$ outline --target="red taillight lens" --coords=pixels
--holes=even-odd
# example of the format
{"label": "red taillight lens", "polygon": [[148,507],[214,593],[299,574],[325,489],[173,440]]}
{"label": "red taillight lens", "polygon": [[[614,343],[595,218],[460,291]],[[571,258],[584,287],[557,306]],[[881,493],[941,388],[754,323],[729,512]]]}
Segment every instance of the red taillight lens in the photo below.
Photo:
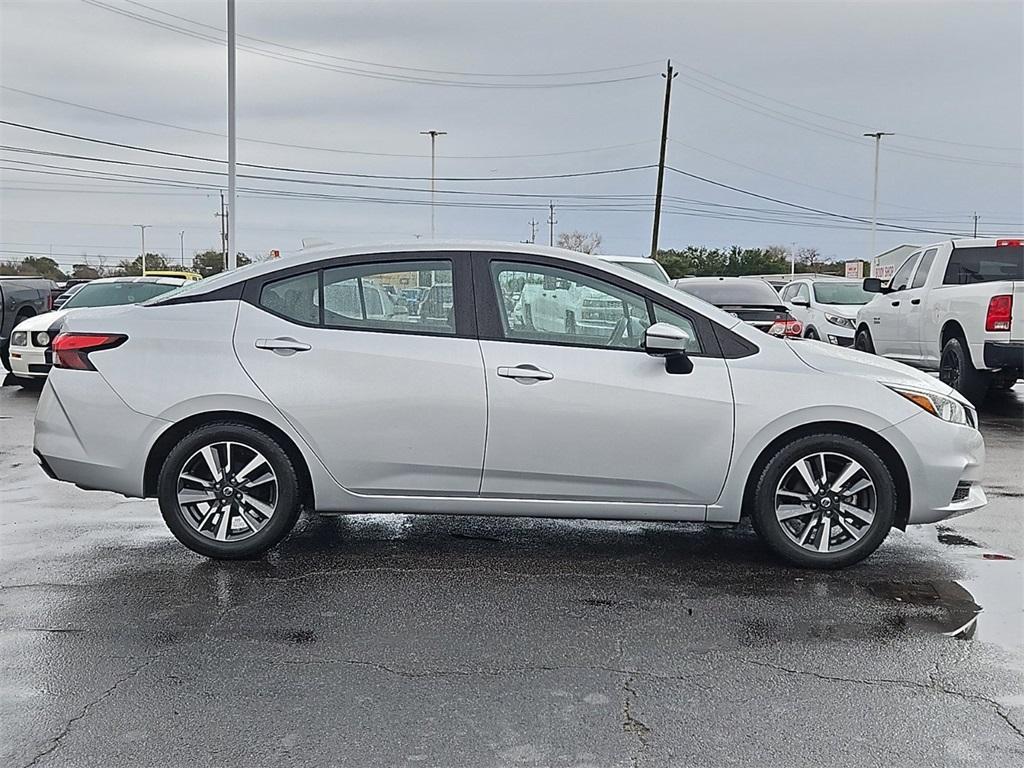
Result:
{"label": "red taillight lens", "polygon": [[52,347],[55,367],[82,370],[96,370],[88,358],[89,353],[100,350],[114,348],[127,341],[127,336],[122,334],[64,333],[60,333],[53,342]]}
{"label": "red taillight lens", "polygon": [[793,319],[782,321],[776,321],[769,330],[769,335],[784,337],[799,337],[803,334],[802,324],[798,321]]}
{"label": "red taillight lens", "polygon": [[1016,239],[1000,239],[996,241],[996,247],[1018,247],[1024,244],[1024,240]]}
{"label": "red taillight lens", "polygon": [[1006,331],[1010,330],[1012,315],[1012,309],[1013,299],[1012,295],[996,295],[991,298],[989,303],[986,317],[985,328],[986,331]]}

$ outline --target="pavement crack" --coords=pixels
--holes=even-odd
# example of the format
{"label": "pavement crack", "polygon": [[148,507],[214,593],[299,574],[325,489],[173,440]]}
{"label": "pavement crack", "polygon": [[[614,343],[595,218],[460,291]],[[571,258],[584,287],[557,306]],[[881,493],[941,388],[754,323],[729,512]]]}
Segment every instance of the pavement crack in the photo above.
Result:
{"label": "pavement crack", "polygon": [[647,739],[652,729],[634,714],[633,709],[637,694],[633,686],[634,680],[634,675],[627,675],[622,685],[624,693],[622,711],[622,728],[625,733],[633,735],[637,742],[637,749],[629,755],[631,768],[638,768],[648,749],[648,743]]}
{"label": "pavement crack", "polygon": [[141,671],[156,661],[160,656],[150,657],[144,662],[134,667],[119,678],[109,687],[82,707],[79,713],[67,720],[59,732],[52,738],[45,748],[36,754],[23,768],[30,768],[36,765],[44,758],[56,750],[63,739],[67,736],[74,724],[88,716],[91,709],[112,695],[124,683],[138,675]]}
{"label": "pavement crack", "polygon": [[936,679],[938,664],[928,672],[928,682],[919,682],[903,679],[879,678],[860,678],[831,675],[779,665],[768,662],[745,658],[743,662],[785,673],[811,677],[830,682],[858,684],[881,687],[898,687],[914,690],[920,690],[957,697],[965,701],[972,701],[986,705],[1015,732],[1018,737],[1024,740],[1024,730],[1010,719],[1008,712],[995,700],[979,694],[967,693],[941,685]]}

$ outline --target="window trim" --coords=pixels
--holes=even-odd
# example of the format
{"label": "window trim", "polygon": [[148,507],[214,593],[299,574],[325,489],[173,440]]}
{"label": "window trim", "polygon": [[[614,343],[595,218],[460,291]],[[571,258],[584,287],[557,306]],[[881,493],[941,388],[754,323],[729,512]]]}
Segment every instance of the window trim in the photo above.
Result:
{"label": "window trim", "polygon": [[[502,324],[497,290],[492,278],[491,265],[494,261],[520,264],[527,268],[550,267],[605,282],[644,299],[648,306],[649,319],[653,322],[653,303],[688,319],[692,323],[703,352],[687,354],[692,357],[725,358],[720,340],[720,334],[736,335],[687,307],[628,280],[585,264],[568,263],[557,258],[534,254],[510,252],[475,252],[473,262],[473,281],[477,300],[476,305],[478,337],[481,341],[497,341],[520,344],[537,344],[547,346],[646,354],[642,348],[627,348],[544,340],[506,338]],[[748,354],[755,354],[758,349],[741,338],[744,347],[754,347]]]}
{"label": "window trim", "polygon": [[[476,338],[476,316],[473,305],[473,286],[471,260],[468,251],[426,251],[375,253],[332,257],[287,267],[245,281],[241,294],[241,300],[264,312],[297,326],[328,331],[335,331],[430,336],[440,338]],[[324,272],[335,268],[397,264],[412,262],[421,263],[427,261],[448,261],[452,265],[455,318],[455,333],[449,333],[420,328],[410,324],[408,328],[370,328],[353,326],[325,325],[323,311]],[[260,295],[265,284],[309,273],[317,273],[318,297],[320,304],[319,323],[306,323],[283,315],[260,304]]]}

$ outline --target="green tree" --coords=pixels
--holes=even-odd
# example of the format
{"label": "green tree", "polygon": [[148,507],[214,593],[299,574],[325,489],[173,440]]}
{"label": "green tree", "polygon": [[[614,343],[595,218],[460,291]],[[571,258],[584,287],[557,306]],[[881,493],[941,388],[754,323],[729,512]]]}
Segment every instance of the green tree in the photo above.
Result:
{"label": "green tree", "polygon": [[[194,255],[192,263],[192,270],[204,277],[208,277],[224,270],[224,257],[221,251],[213,250],[208,250]],[[236,257],[238,266],[243,266],[251,263],[251,259],[243,252],[239,252]]]}
{"label": "green tree", "polygon": [[86,263],[72,265],[72,271],[71,278],[76,279],[95,279],[101,277],[100,269]]}
{"label": "green tree", "polygon": [[[118,276],[142,276],[142,259],[140,255],[132,260],[124,259],[119,262],[113,273]],[[147,253],[145,258],[147,271],[152,270],[167,270],[173,268],[161,254],[151,253]]]}
{"label": "green tree", "polygon": [[19,262],[9,261],[0,264],[0,274],[23,276],[37,276],[53,280],[61,281],[67,279],[67,275],[60,269],[56,261],[46,256],[35,257],[29,256]]}

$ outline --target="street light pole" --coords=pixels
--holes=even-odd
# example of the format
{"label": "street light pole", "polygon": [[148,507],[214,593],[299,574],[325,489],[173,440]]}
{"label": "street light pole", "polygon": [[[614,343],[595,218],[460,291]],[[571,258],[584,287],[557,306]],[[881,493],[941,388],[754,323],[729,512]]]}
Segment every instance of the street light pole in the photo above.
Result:
{"label": "street light pole", "polygon": [[227,0],[227,33],[228,55],[227,63],[228,69],[227,77],[228,81],[228,212],[231,224],[228,228],[227,258],[229,271],[237,267],[236,232],[238,220],[236,206],[236,118],[235,114],[236,78],[235,19],[235,0]]}
{"label": "street light pole", "polygon": [[145,242],[145,229],[151,227],[151,225],[140,224],[133,225],[140,228],[141,236],[141,273],[144,277],[146,273],[145,258],[146,253]]}
{"label": "street light pole", "polygon": [[183,239],[185,231],[181,230],[179,233],[180,245],[180,253],[181,265],[184,269],[185,264],[184,259],[184,250]]}
{"label": "street light pole", "polygon": [[873,260],[876,254],[876,240],[877,218],[879,168],[880,144],[882,136],[890,136],[895,135],[892,133],[879,131],[862,134],[866,137],[875,138],[874,182],[871,228],[871,239],[870,258]]}
{"label": "street light pole", "polygon": [[431,183],[430,187],[431,195],[431,239],[435,239],[435,196],[436,140],[438,136],[447,135],[447,132],[435,130],[420,131],[420,135],[429,135],[431,140]]}

